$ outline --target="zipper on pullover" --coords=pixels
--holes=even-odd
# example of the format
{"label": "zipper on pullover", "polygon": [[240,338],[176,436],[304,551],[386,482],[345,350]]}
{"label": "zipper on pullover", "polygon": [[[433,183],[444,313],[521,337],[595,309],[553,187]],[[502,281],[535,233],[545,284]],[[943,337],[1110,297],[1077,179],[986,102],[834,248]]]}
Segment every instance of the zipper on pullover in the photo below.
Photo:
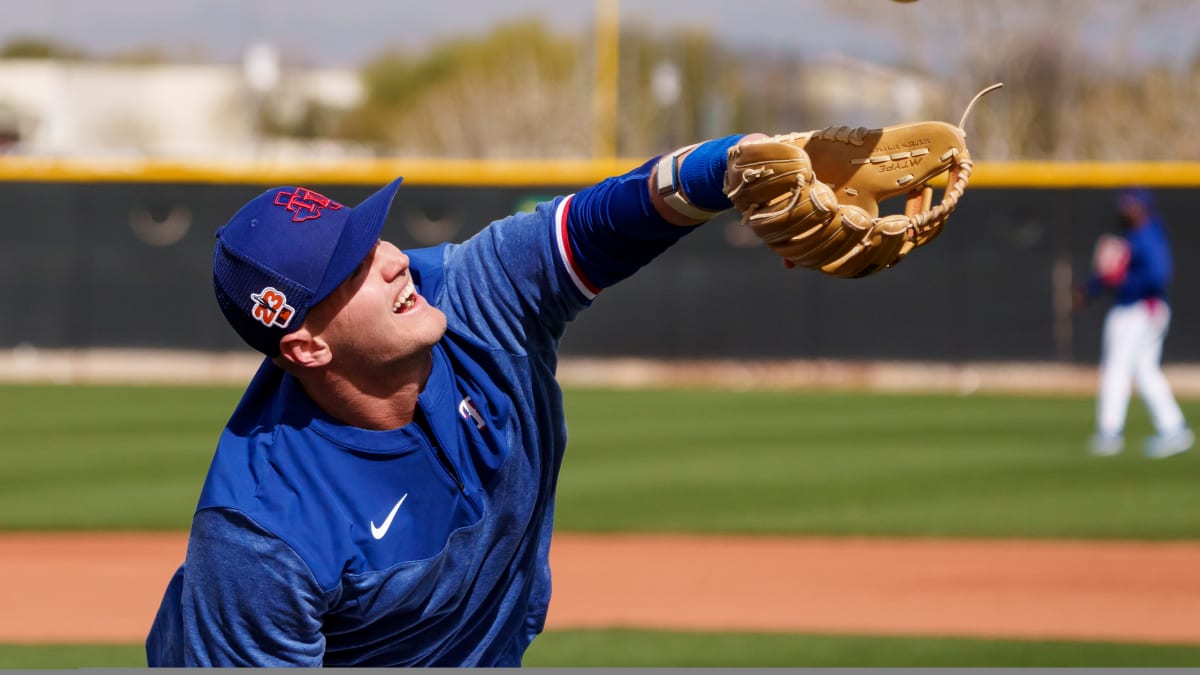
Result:
{"label": "zipper on pullover", "polygon": [[419,425],[425,433],[426,438],[433,453],[442,467],[461,492],[465,495],[465,485],[458,472],[451,461],[447,453],[443,450],[436,437],[432,424],[421,407],[417,405],[415,410]]}

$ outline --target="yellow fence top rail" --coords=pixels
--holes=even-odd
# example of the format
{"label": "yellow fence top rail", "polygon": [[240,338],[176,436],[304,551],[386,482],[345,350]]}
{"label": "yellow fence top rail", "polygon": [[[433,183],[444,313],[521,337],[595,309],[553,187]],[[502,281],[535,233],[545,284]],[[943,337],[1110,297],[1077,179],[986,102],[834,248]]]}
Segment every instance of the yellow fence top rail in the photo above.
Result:
{"label": "yellow fence top rail", "polygon": [[[411,185],[516,187],[543,185],[585,185],[632,169],[645,159],[569,160],[463,160],[439,159],[308,160],[295,162],[193,161],[157,159],[103,159],[0,156],[0,182],[99,183],[186,183],[276,185],[297,184],[350,184],[381,185],[400,175]],[[1200,187],[1200,162],[981,162],[977,162],[970,184],[975,187],[1020,188],[1111,188],[1136,184],[1151,187]]]}
{"label": "yellow fence top rail", "polygon": [[320,183],[382,185],[401,175],[408,184],[456,186],[481,185],[498,187],[553,184],[589,184],[610,175],[622,173],[638,165],[632,160],[579,161],[575,160],[467,160],[411,159],[274,162],[181,161],[157,159],[71,159],[0,157],[0,182],[117,182],[248,184],[276,185]]}

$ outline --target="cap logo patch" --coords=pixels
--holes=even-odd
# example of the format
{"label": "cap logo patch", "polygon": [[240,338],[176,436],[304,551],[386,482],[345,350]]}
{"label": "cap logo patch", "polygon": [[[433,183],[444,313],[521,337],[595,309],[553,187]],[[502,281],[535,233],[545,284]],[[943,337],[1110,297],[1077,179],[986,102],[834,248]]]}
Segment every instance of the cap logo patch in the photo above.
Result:
{"label": "cap logo patch", "polygon": [[274,204],[278,206],[284,206],[286,210],[293,213],[292,222],[300,222],[320,218],[323,214],[322,209],[337,210],[342,208],[341,204],[314,191],[304,188],[297,188],[295,192],[281,191],[276,194]]}
{"label": "cap logo patch", "polygon": [[266,326],[271,327],[276,326],[282,328],[286,328],[290,322],[295,312],[294,308],[287,304],[286,295],[272,287],[266,287],[259,293],[250,295],[254,305],[252,311],[252,316]]}

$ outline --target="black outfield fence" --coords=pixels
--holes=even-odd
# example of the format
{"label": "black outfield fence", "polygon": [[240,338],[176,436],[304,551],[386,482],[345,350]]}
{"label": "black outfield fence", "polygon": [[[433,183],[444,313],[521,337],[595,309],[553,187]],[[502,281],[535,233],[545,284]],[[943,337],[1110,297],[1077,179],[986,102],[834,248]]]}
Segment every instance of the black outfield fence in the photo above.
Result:
{"label": "black outfield fence", "polygon": [[[977,177],[942,236],[892,270],[860,280],[831,279],[810,271],[788,270],[728,214],[703,226],[630,280],[603,293],[563,338],[563,355],[714,358],[1092,362],[1098,357],[1103,302],[1074,317],[1068,313],[1070,285],[1086,274],[1095,237],[1114,228],[1113,194],[1120,177],[1140,178],[1138,171],[1115,177],[1103,167],[1044,168],[1037,186]],[[270,175],[210,177],[149,171],[92,173],[61,169],[16,173],[0,162],[0,349],[28,345],[45,349],[113,347],[225,350],[244,348],[220,315],[211,292],[212,233],[243,203],[270,185],[298,183],[355,204],[392,175],[378,171],[344,181],[325,173],[303,182]],[[579,189],[589,171],[508,173],[489,168],[472,181],[410,180],[400,191],[383,235],[403,248],[465,238],[491,221],[554,195]],[[1200,244],[1193,206],[1200,197],[1200,170],[1188,166],[1147,174],[1170,179],[1155,187],[1175,250],[1174,318],[1164,360],[1200,362],[1200,272],[1191,261]],[[1007,175],[1026,175],[1010,167]]]}

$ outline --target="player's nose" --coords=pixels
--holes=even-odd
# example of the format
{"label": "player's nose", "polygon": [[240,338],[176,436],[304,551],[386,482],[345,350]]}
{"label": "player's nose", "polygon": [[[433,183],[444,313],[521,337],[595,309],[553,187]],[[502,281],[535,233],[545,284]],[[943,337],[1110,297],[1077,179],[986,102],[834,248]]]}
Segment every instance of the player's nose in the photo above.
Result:
{"label": "player's nose", "polygon": [[379,254],[383,256],[383,262],[382,269],[385,280],[390,282],[406,273],[409,267],[409,257],[397,247],[389,242],[381,242],[379,250]]}

